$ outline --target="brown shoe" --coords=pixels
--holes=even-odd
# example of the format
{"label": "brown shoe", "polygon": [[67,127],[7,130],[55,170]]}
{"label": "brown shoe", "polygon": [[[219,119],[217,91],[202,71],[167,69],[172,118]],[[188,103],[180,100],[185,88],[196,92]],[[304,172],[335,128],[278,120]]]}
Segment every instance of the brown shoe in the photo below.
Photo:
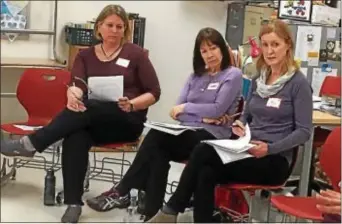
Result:
{"label": "brown shoe", "polygon": [[151,220],[146,221],[146,223],[177,223],[177,215],[173,215],[167,214],[161,211],[158,211],[158,212],[155,216],[150,219]]}

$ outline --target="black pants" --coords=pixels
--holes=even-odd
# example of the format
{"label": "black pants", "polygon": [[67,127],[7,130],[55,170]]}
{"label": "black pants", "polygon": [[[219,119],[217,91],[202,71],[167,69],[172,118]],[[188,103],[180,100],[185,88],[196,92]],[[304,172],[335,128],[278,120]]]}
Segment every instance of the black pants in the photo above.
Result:
{"label": "black pants", "polygon": [[150,217],[155,215],[163,204],[170,166],[169,161],[176,161],[180,162],[189,159],[190,155],[195,147],[201,140],[216,138],[205,130],[191,131],[187,131],[177,136],[171,135],[166,133],[151,129],[146,136],[134,160],[132,165],[128,170],[118,186],[116,188],[121,195],[127,194],[131,188],[142,189],[146,191],[145,211],[145,215]]}
{"label": "black pants", "polygon": [[288,161],[284,157],[277,155],[269,155],[262,158],[249,158],[231,163],[223,164],[220,158],[213,147],[201,142],[194,150],[181,176],[179,184],[176,191],[167,203],[171,208],[178,212],[183,212],[188,204],[192,195],[194,195],[194,222],[204,222],[208,223],[213,222],[212,218],[214,207],[214,193],[216,184],[239,183],[275,185],[282,184],[289,177],[289,166]]}
{"label": "black pants", "polygon": [[83,185],[88,163],[88,151],[93,145],[129,141],[134,141],[142,134],[144,120],[139,113],[127,113],[121,110],[115,102],[102,102],[89,100],[84,102],[87,109],[85,112],[74,112],[67,109],[63,110],[50,124],[29,136],[32,143],[38,152],[42,152],[49,146],[59,140],[64,139],[62,145],[62,167],[65,204],[78,204],[83,205],[82,199],[83,191]]}

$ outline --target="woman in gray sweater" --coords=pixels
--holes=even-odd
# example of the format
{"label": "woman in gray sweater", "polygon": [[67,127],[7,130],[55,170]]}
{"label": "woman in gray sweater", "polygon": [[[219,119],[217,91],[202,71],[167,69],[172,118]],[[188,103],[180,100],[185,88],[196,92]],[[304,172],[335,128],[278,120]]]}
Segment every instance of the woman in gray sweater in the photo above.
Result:
{"label": "woman in gray sweater", "polygon": [[258,76],[252,83],[252,87],[242,118],[234,124],[232,130],[237,135],[242,137],[245,133],[245,124],[248,123],[251,131],[252,142],[256,145],[248,151],[253,157],[226,164],[224,164],[213,147],[203,143],[197,145],[181,175],[180,182],[176,191],[165,206],[148,222],[176,222],[177,214],[184,211],[192,195],[194,195],[194,222],[213,222],[212,217],[214,206],[214,192],[216,184],[237,183],[268,185],[278,185],[284,183],[289,176],[292,159],[295,152],[294,148],[304,143],[309,139],[312,128],[312,111],[313,107],[311,87],[304,75],[300,72],[293,55],[294,46],[290,31],[284,22],[277,20],[262,27],[259,36],[261,44],[262,53],[257,62]]}

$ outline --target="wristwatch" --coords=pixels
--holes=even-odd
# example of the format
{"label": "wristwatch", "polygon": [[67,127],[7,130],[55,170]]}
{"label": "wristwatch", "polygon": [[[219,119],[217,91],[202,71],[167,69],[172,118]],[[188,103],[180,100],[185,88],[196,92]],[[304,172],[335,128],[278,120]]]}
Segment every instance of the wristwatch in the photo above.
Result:
{"label": "wristwatch", "polygon": [[132,103],[130,103],[130,112],[133,112],[135,108],[134,109],[134,104]]}

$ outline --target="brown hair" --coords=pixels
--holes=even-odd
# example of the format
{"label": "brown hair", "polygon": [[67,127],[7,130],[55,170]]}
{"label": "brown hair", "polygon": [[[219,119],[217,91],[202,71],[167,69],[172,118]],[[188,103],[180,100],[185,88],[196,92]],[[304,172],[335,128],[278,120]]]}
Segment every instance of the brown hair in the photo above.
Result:
{"label": "brown hair", "polygon": [[129,20],[126,12],[124,8],[119,5],[115,5],[111,4],[112,5],[108,5],[102,9],[95,22],[94,27],[94,34],[97,40],[102,40],[101,34],[100,34],[98,30],[98,26],[109,16],[114,15],[116,15],[121,18],[124,23],[124,33],[123,42],[127,42],[130,36],[131,32],[129,24]]}
{"label": "brown hair", "polygon": [[[298,64],[295,62],[294,57],[294,43],[292,38],[291,33],[287,24],[280,20],[273,20],[263,25],[259,33],[259,39],[261,42],[261,37],[266,34],[272,33],[273,32],[278,36],[285,41],[285,42],[289,47],[289,48],[286,54],[286,57],[281,67],[281,74],[285,74],[291,67],[293,67],[297,70],[299,69]],[[269,67],[266,63],[263,56],[263,55],[262,51],[257,61],[256,66],[259,73],[263,69],[269,69]]]}

